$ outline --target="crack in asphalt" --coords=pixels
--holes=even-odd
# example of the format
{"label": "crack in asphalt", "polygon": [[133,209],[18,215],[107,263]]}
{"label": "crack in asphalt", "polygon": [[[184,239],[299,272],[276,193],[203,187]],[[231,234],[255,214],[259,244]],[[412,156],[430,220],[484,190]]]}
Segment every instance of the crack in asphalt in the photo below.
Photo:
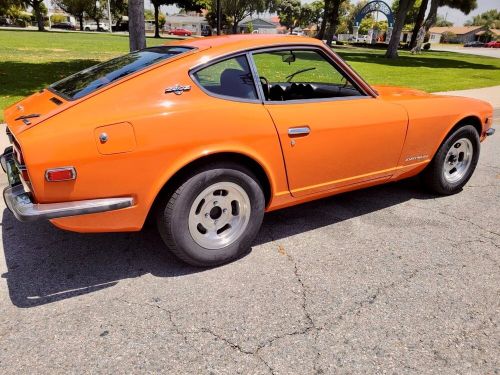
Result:
{"label": "crack in asphalt", "polygon": [[408,203],[408,206],[424,210],[429,210],[454,219],[460,221],[465,222],[473,226],[486,232],[500,237],[500,233],[490,230],[468,219],[459,217],[438,209],[430,207],[423,207],[421,206]]}

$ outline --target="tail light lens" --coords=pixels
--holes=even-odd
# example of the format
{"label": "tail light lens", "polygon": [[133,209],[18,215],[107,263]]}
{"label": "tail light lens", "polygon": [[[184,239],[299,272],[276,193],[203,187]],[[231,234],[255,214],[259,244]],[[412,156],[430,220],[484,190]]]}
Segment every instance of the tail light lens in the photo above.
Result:
{"label": "tail light lens", "polygon": [[76,171],[74,167],[64,167],[60,168],[48,169],[45,174],[46,180],[49,182],[67,181],[76,179]]}

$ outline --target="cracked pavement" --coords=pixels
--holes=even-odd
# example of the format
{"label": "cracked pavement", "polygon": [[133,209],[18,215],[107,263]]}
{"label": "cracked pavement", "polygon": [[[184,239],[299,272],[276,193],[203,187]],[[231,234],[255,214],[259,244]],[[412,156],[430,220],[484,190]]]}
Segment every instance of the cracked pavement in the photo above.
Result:
{"label": "cracked pavement", "polygon": [[[500,133],[485,141],[476,173],[459,195],[438,198],[421,191],[415,179],[345,194],[268,214],[250,254],[224,267],[203,270],[184,265],[168,254],[153,227],[138,233],[106,234],[79,234],[61,231],[44,222],[18,223],[2,204],[2,256],[0,260],[0,373],[135,373],[142,372],[224,374],[328,374],[333,373],[500,374],[500,225]],[[496,123],[500,124],[500,111],[496,110]]]}

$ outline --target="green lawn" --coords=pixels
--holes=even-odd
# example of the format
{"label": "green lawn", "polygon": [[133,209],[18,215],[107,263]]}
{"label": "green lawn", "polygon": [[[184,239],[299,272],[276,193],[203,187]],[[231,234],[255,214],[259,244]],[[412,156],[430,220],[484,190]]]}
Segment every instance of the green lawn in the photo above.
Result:
{"label": "green lawn", "polygon": [[[69,74],[128,51],[128,36],[100,34],[17,31],[0,30],[0,121],[4,118],[1,109]],[[416,57],[402,51],[400,58],[395,60],[388,60],[383,57],[383,51],[366,49],[344,48],[337,51],[345,59],[371,84],[387,84],[413,87],[429,91],[443,91],[500,85],[500,59],[475,56],[444,52],[427,52]],[[166,43],[169,39],[159,39],[148,38],[148,46]]]}

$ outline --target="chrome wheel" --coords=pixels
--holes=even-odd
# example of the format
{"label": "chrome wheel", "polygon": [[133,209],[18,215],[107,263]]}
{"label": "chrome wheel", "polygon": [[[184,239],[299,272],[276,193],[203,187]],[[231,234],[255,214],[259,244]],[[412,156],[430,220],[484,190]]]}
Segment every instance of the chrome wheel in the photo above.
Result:
{"label": "chrome wheel", "polygon": [[200,246],[207,249],[220,249],[233,243],[244,233],[250,219],[251,207],[250,200],[245,190],[235,183],[229,182],[221,182],[212,185],[201,192],[194,201],[191,207],[189,215],[189,231],[194,241]]}
{"label": "chrome wheel", "polygon": [[467,173],[472,162],[474,149],[473,149],[472,142],[466,138],[461,138],[453,143],[453,144],[446,155],[444,162],[443,172],[446,181],[450,183],[455,183],[461,180]]}

